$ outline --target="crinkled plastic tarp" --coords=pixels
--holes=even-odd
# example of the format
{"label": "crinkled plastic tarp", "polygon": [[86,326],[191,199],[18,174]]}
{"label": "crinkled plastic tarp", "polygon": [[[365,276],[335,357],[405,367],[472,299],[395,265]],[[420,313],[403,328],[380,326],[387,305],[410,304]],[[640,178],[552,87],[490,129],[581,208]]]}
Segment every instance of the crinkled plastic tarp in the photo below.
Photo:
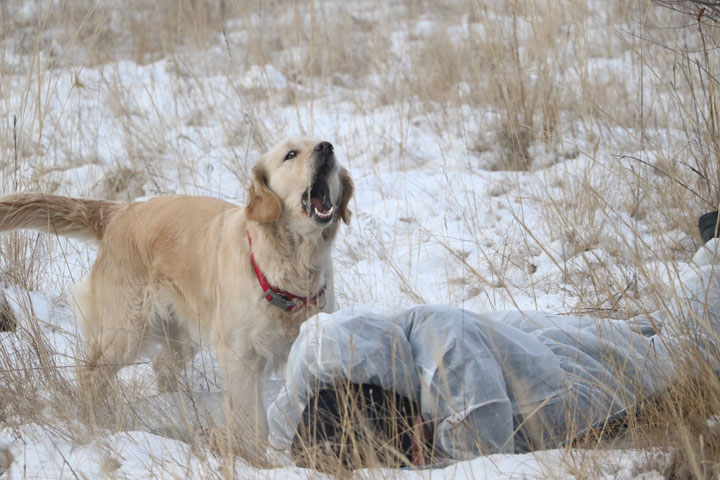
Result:
{"label": "crinkled plastic tarp", "polygon": [[[694,263],[670,289],[668,311],[672,312],[671,319],[660,316],[639,317],[627,322],[519,311],[478,314],[448,306],[420,306],[389,314],[358,308],[318,315],[304,323],[289,356],[285,385],[268,412],[272,444],[281,449],[289,448],[302,412],[317,386],[346,381],[375,385],[413,399],[419,404],[424,419],[432,425],[438,451],[454,459],[467,459],[483,453],[513,452],[519,441],[537,445],[571,435],[566,426],[571,424],[576,432],[632,404],[638,394],[650,394],[673,381],[676,355],[673,347],[692,325],[701,334],[692,337],[703,341],[702,349],[712,348],[720,322],[720,286],[716,272],[718,241],[713,239],[695,256]],[[660,327],[673,334],[663,336]]]}

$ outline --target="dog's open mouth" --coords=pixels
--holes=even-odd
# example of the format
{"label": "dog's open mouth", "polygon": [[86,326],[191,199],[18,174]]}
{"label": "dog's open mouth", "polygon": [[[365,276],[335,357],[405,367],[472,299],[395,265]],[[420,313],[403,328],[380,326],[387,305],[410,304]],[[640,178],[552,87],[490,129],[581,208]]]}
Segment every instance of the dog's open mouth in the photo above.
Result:
{"label": "dog's open mouth", "polygon": [[334,211],[334,206],[330,197],[330,192],[324,175],[316,175],[310,187],[303,193],[302,200],[302,206],[307,215],[320,223],[327,223],[332,219]]}

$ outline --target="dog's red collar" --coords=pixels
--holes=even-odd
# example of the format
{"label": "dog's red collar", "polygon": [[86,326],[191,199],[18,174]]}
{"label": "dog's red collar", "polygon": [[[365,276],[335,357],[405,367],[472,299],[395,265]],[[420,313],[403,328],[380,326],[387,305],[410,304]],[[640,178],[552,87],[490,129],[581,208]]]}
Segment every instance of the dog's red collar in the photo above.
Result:
{"label": "dog's red collar", "polygon": [[257,279],[263,291],[263,297],[273,305],[283,310],[292,312],[306,307],[318,305],[325,295],[325,284],[320,290],[318,294],[311,298],[297,296],[285,291],[271,287],[267,279],[259,267],[254,257],[252,250],[252,240],[248,231],[247,233],[249,246],[250,257],[253,269]]}

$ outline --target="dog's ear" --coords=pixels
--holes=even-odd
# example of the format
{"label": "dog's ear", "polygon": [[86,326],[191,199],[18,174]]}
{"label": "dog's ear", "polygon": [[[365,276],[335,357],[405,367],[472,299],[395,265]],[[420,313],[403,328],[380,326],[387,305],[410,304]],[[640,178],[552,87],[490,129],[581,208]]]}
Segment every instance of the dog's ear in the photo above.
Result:
{"label": "dog's ear", "polygon": [[282,205],[280,200],[274,192],[267,186],[267,174],[264,168],[258,165],[253,167],[253,179],[249,191],[248,200],[246,208],[246,217],[248,220],[260,223],[270,223],[278,220],[282,211]]}
{"label": "dog's ear", "polygon": [[345,168],[341,168],[339,173],[342,189],[342,194],[339,206],[339,212],[340,216],[345,223],[349,225],[352,212],[348,209],[348,204],[354,192],[354,184],[348,172]]}

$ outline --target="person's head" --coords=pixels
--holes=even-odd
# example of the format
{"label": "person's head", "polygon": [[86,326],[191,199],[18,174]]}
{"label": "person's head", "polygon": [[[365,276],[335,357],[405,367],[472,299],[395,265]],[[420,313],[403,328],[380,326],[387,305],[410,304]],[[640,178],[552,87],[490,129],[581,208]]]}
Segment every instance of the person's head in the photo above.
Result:
{"label": "person's head", "polygon": [[371,385],[346,384],[341,386],[319,389],[304,410],[291,446],[291,456],[298,466],[330,472],[350,470],[372,466],[399,467],[422,463],[432,449],[429,432],[423,424],[418,406],[410,400],[399,395]]}

